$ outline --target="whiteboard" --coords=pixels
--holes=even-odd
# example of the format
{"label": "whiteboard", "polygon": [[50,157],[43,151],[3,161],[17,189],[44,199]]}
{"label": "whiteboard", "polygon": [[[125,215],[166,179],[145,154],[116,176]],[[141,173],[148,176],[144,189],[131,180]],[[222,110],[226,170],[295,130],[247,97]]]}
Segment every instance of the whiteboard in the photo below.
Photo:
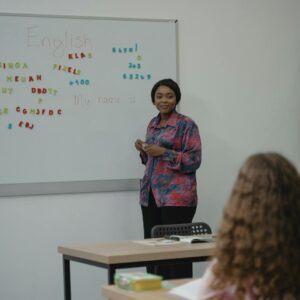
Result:
{"label": "whiteboard", "polygon": [[151,101],[150,92],[154,83],[163,78],[177,78],[177,25],[175,20],[147,20],[38,15],[0,14],[0,130],[1,142],[0,195],[13,195],[138,189],[138,183],[143,174],[143,168],[133,142],[138,138],[144,139],[147,123],[158,113]]}

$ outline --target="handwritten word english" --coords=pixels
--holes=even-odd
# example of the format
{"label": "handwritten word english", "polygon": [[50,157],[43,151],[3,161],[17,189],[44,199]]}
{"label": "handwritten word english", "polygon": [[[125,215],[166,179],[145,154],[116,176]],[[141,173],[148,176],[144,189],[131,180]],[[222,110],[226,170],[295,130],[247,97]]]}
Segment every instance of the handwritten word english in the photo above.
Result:
{"label": "handwritten word english", "polygon": [[42,30],[39,26],[31,26],[27,27],[27,31],[26,42],[27,47],[38,47],[47,48],[52,50],[52,55],[55,57],[61,57],[65,56],[67,50],[77,49],[84,50],[92,49],[93,45],[91,39],[84,34],[76,34],[65,31],[59,35],[58,34],[54,36],[49,34],[50,35],[45,35]]}
{"label": "handwritten word english", "polygon": [[54,64],[53,67],[54,70],[62,71],[76,75],[80,75],[81,71],[75,68],[63,65],[58,64]]}

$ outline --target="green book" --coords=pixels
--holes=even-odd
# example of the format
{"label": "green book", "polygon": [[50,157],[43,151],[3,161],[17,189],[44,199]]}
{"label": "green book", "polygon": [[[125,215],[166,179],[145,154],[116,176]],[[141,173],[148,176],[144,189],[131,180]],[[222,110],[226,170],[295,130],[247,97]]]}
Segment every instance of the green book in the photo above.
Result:
{"label": "green book", "polygon": [[163,286],[161,285],[162,281],[162,277],[157,275],[152,274],[143,272],[128,272],[124,273],[120,272],[121,273],[116,273],[114,277],[114,281],[115,285],[123,289],[129,290],[132,291],[137,291],[148,290],[159,289]]}

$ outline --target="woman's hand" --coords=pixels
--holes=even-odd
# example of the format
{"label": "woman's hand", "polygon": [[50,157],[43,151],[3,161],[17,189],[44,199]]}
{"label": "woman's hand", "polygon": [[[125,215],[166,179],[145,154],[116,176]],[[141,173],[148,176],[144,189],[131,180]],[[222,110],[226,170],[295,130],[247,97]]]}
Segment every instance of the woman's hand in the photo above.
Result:
{"label": "woman's hand", "polygon": [[160,156],[164,154],[166,149],[162,147],[152,144],[148,144],[143,141],[139,139],[137,139],[135,143],[135,147],[138,151],[143,152],[149,155],[150,156],[157,157],[155,156]]}
{"label": "woman's hand", "polygon": [[141,152],[144,151],[143,146],[144,145],[146,144],[142,141],[143,140],[137,139],[135,142],[135,148],[139,151]]}
{"label": "woman's hand", "polygon": [[147,144],[143,143],[142,147],[143,151],[144,151],[150,156],[156,157],[159,156],[163,155],[165,153],[166,149],[162,147],[152,144]]}

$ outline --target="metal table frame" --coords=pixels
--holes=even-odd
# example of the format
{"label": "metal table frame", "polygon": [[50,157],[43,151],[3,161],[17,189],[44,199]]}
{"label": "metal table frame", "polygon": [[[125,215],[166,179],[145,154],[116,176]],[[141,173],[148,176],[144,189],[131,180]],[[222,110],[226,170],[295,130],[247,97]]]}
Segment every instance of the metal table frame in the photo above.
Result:
{"label": "metal table frame", "polygon": [[64,289],[64,300],[71,300],[71,278],[70,265],[70,261],[73,261],[90,265],[107,269],[108,271],[108,283],[113,285],[114,275],[117,269],[126,268],[141,267],[154,265],[161,264],[173,264],[188,263],[207,261],[211,256],[203,256],[186,258],[166,259],[162,259],[150,261],[145,261],[122,263],[112,264],[108,264],[85,259],[67,255],[63,255],[63,267]]}

